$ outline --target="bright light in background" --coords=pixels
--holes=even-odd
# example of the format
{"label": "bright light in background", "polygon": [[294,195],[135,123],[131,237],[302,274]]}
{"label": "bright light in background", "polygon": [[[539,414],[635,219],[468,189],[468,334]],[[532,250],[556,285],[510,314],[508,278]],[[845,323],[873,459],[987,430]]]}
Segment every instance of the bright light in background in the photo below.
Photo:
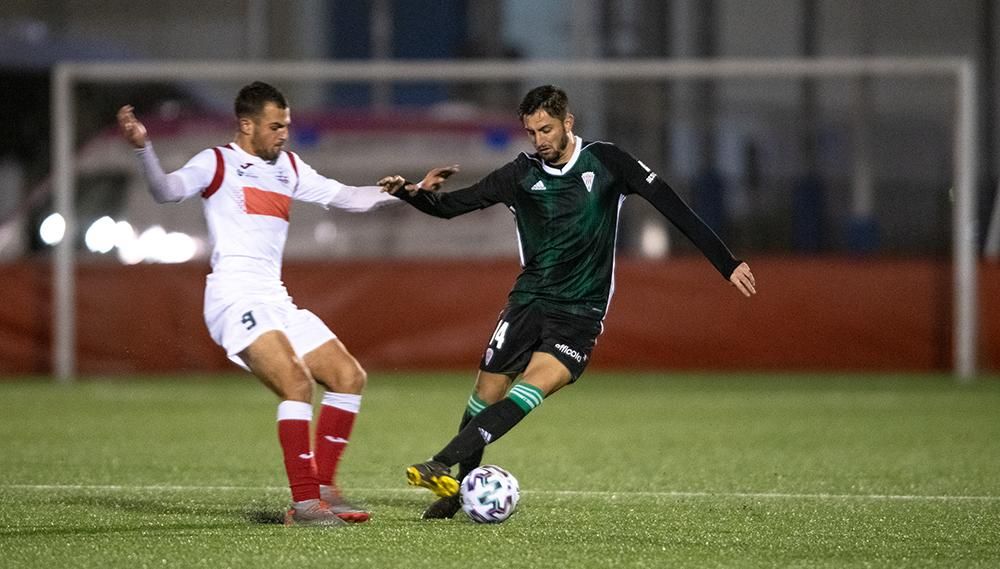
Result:
{"label": "bright light in background", "polygon": [[178,232],[167,232],[160,226],[153,226],[142,232],[136,242],[137,250],[130,250],[128,246],[121,248],[120,258],[127,263],[140,262],[134,260],[140,256],[142,261],[164,263],[182,263],[190,260],[196,256],[200,248],[199,241],[184,233]]}
{"label": "bright light in background", "polygon": [[85,235],[85,243],[87,247],[91,252],[103,254],[110,252],[115,246],[116,242],[116,223],[111,217],[103,216],[94,222],[87,231]]}
{"label": "bright light in background", "polygon": [[337,226],[331,221],[321,221],[315,225],[314,232],[314,238],[318,244],[327,245],[334,243],[337,235]]}
{"label": "bright light in background", "polygon": [[640,248],[643,256],[650,258],[662,258],[668,254],[670,245],[669,240],[669,235],[665,227],[660,223],[650,221],[644,224],[641,231],[640,240]]}
{"label": "bright light in background", "polygon": [[137,242],[139,249],[138,249],[142,256],[142,260],[154,262],[158,261],[158,254],[161,248],[167,232],[159,225],[155,225],[141,232],[138,238]]}
{"label": "bright light in background", "polygon": [[182,263],[191,260],[198,253],[198,245],[195,239],[185,233],[177,232],[166,233],[163,239],[158,261],[162,263]]}
{"label": "bright light in background", "polygon": [[[87,249],[93,253],[106,254],[116,248],[119,260],[124,264],[131,265],[144,262],[157,263],[183,263],[195,258],[204,248],[204,241],[181,232],[168,232],[161,226],[153,226],[138,234],[131,224],[126,221],[116,221],[108,216],[103,216],[94,222],[87,230],[84,240]],[[39,230],[40,236],[44,243],[51,246],[57,244],[64,238],[66,227],[64,219],[59,213],[53,213],[42,222]]]}
{"label": "bright light in background", "polygon": [[138,239],[134,239],[126,243],[118,244],[118,258],[123,264],[130,265],[134,265],[142,262],[145,257]]}
{"label": "bright light in background", "polygon": [[115,246],[120,248],[134,241],[137,237],[134,228],[126,221],[119,221],[115,224],[114,237],[114,242]]}
{"label": "bright light in background", "polygon": [[45,244],[52,246],[61,242],[65,234],[66,226],[64,218],[58,213],[53,213],[46,218],[40,226],[39,233],[42,240]]}

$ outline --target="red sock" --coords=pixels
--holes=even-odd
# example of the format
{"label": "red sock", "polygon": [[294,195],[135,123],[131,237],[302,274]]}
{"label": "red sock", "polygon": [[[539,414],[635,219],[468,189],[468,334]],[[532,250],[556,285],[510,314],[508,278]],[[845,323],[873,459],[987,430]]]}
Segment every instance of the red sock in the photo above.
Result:
{"label": "red sock", "polygon": [[326,392],[324,396],[316,431],[316,455],[317,477],[320,484],[329,485],[335,485],[337,468],[341,457],[348,443],[360,404],[361,395]]}
{"label": "red sock", "polygon": [[309,431],[312,409],[310,404],[294,401],[283,401],[278,408],[278,434],[293,501],[300,501],[319,498],[319,486],[316,478],[314,456],[310,449],[310,435]]}

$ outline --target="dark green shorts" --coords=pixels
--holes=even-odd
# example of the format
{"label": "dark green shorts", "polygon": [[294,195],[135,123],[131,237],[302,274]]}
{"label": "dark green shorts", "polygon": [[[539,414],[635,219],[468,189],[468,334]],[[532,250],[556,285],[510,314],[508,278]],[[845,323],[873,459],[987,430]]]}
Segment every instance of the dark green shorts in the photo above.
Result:
{"label": "dark green shorts", "polygon": [[589,362],[591,352],[603,328],[602,321],[573,314],[536,302],[528,304],[508,304],[501,314],[480,363],[480,370],[498,374],[515,375],[525,371],[533,352],[543,352],[551,354],[567,367],[571,374],[571,382],[579,378]]}

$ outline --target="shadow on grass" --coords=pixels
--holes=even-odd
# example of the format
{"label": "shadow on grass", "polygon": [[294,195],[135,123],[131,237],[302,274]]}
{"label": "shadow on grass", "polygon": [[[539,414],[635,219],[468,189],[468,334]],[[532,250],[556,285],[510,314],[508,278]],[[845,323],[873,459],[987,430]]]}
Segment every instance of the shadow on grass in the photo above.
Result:
{"label": "shadow on grass", "polygon": [[280,525],[284,523],[284,512],[279,510],[257,509],[252,509],[245,512],[244,516],[247,521],[253,524],[266,525]]}
{"label": "shadow on grass", "polygon": [[8,528],[0,528],[0,536],[18,536],[22,537],[35,536],[61,536],[65,537],[89,535],[110,535],[147,534],[152,531],[161,532],[181,532],[194,530],[229,529],[243,525],[230,522],[208,522],[204,523],[177,523],[173,524],[153,523],[139,523],[124,525],[112,525],[96,527],[64,526],[55,527],[51,526],[24,526]]}
{"label": "shadow on grass", "polygon": [[[72,507],[78,514],[66,518],[66,524],[47,520],[40,524],[31,523],[9,527],[0,527],[0,536],[57,535],[86,535],[156,531],[199,530],[209,529],[238,528],[248,523],[256,525],[274,525],[283,523],[284,511],[274,505],[255,502],[248,504],[228,504],[186,500],[169,500],[160,498],[95,495],[53,496],[49,501],[59,505]],[[192,518],[190,520],[163,520],[164,517]]]}
{"label": "shadow on grass", "polygon": [[[160,496],[81,495],[55,495],[41,501],[71,507],[75,514],[62,520],[45,520],[40,523],[28,523],[0,528],[0,536],[55,536],[121,534],[152,531],[162,532],[233,528],[252,526],[275,526],[284,524],[284,506],[257,499],[248,503],[223,503],[201,500],[168,499]],[[422,511],[435,500],[432,494],[415,493],[403,495],[392,493],[365,496],[363,500],[351,501],[373,512],[375,518],[407,523],[428,523],[420,518]]]}

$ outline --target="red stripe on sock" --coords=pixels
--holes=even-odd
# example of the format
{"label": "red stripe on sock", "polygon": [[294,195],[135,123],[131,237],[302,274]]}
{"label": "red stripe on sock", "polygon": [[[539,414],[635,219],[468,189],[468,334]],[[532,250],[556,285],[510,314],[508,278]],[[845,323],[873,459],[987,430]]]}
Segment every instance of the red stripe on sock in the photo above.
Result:
{"label": "red stripe on sock", "polygon": [[293,501],[299,501],[319,498],[319,487],[315,472],[316,468],[313,454],[310,449],[309,421],[288,419],[277,421],[279,439],[283,454],[285,467],[289,482]]}
{"label": "red stripe on sock", "polygon": [[335,485],[337,467],[351,434],[357,413],[322,404],[317,424],[316,437],[316,455],[317,477],[320,484]]}

